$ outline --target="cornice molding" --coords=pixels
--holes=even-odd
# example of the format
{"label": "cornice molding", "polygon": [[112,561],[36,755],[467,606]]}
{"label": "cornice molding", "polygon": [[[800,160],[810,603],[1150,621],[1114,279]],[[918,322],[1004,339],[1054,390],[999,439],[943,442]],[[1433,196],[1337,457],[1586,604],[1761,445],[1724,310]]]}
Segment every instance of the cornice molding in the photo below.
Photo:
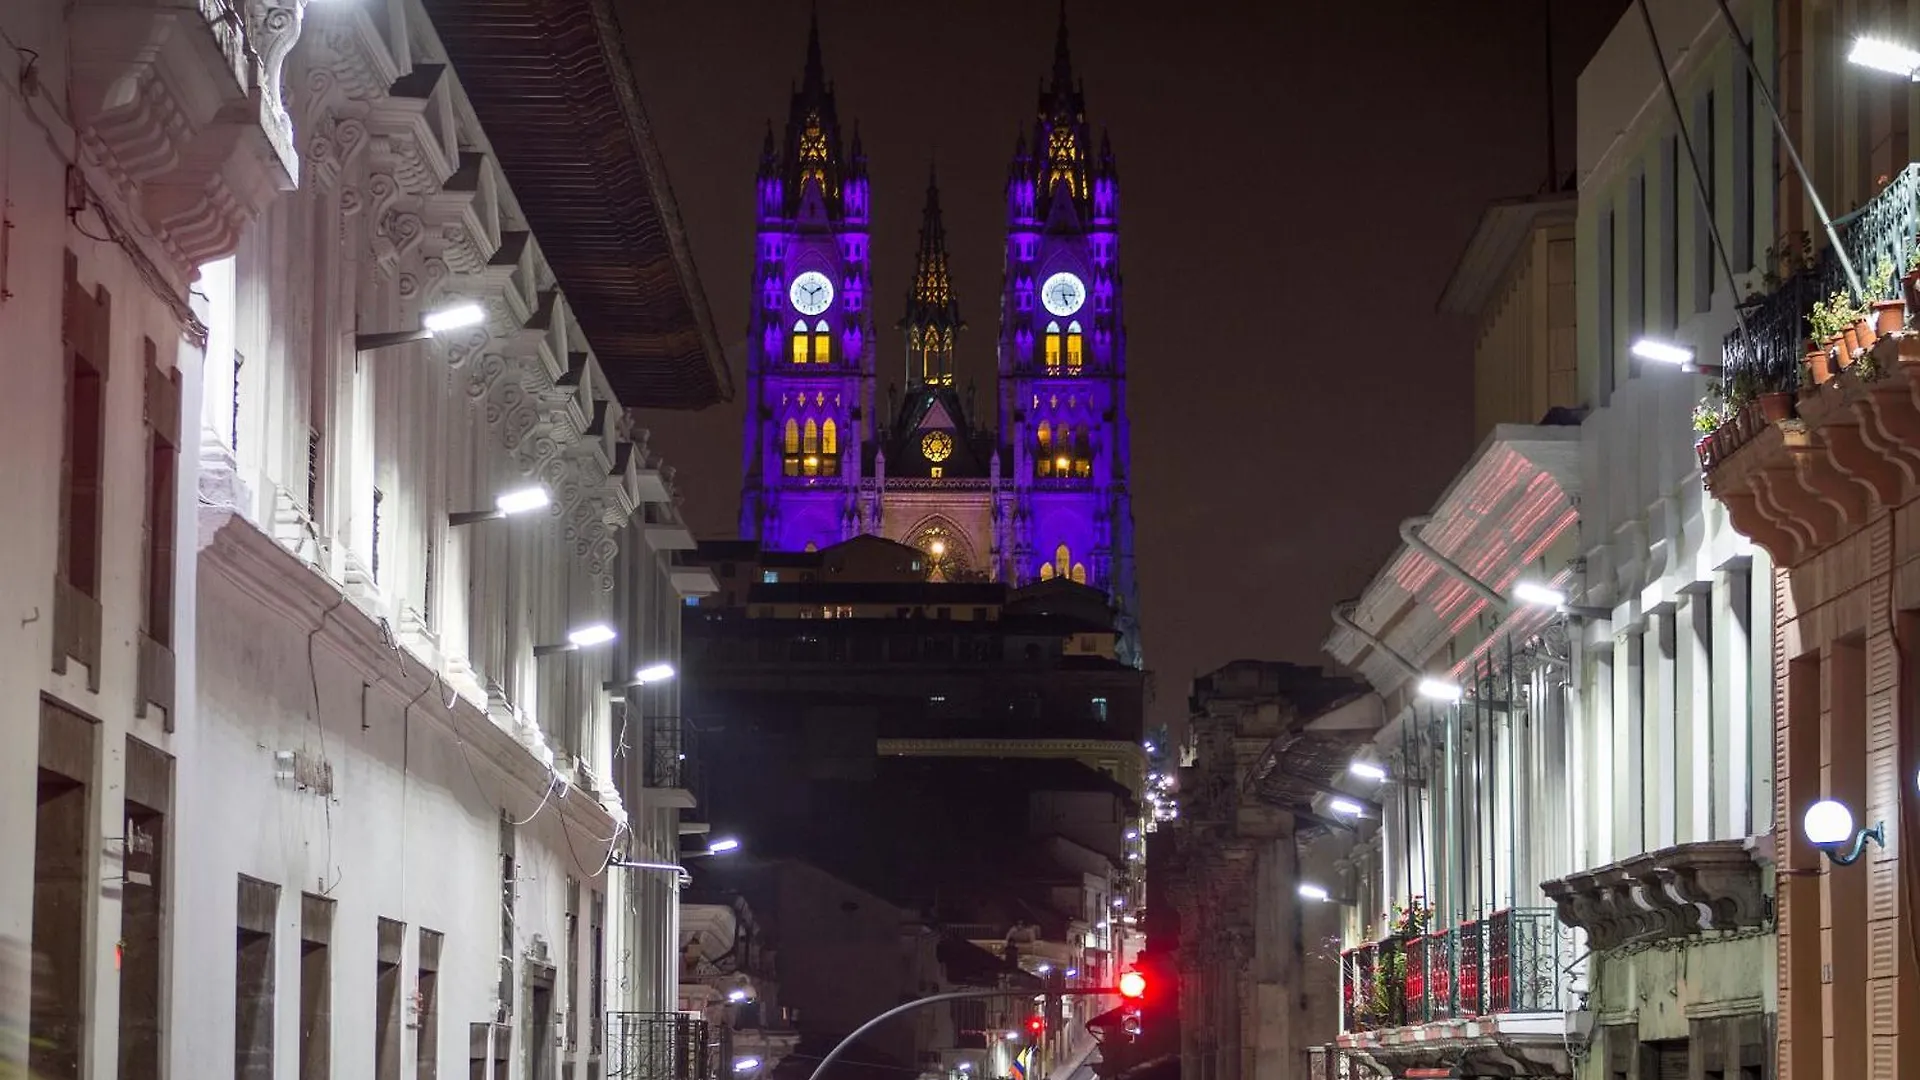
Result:
{"label": "cornice molding", "polygon": [[[397,646],[408,662],[396,663],[396,646],[389,646],[375,617],[360,609],[338,585],[282,547],[243,516],[226,508],[202,508],[199,513],[199,569],[218,574],[249,599],[303,632],[318,632],[315,643],[327,645],[369,683],[385,686],[450,737],[475,751],[474,761],[486,764],[496,776],[518,787],[521,794],[539,798],[561,777],[517,736],[494,721],[481,703],[457,692],[450,707],[444,695],[458,684],[403,643]],[[626,818],[624,807],[597,802],[604,794],[590,792],[587,799],[554,798],[547,801],[570,823],[594,836],[610,835]]]}

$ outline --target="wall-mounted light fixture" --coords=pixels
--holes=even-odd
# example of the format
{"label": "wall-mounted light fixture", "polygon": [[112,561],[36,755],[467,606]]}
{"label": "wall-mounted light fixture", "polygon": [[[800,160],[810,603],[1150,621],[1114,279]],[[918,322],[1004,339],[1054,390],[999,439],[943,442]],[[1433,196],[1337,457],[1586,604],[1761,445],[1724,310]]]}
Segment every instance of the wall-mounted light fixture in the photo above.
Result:
{"label": "wall-mounted light fixture", "polygon": [[479,324],[486,319],[485,309],[475,303],[463,303],[432,311],[423,316],[421,328],[416,330],[369,333],[356,333],[355,338],[356,352],[363,353],[429,339],[439,334]]}
{"label": "wall-mounted light fixture", "polygon": [[1587,619],[1609,619],[1612,613],[1605,608],[1569,604],[1566,592],[1535,582],[1520,582],[1513,587],[1511,594],[1515,602],[1528,605],[1550,607],[1561,613]]}
{"label": "wall-mounted light fixture", "polygon": [[545,656],[557,653],[571,652],[606,644],[616,639],[619,634],[607,623],[593,623],[576,628],[568,633],[566,643],[539,644],[534,647],[534,656]]}
{"label": "wall-mounted light fixture", "polygon": [[[1878,822],[1871,828],[1856,831],[1852,812],[1843,804],[1833,799],[1824,799],[1811,804],[1803,818],[1803,833],[1808,841],[1820,849],[1836,865],[1850,865],[1861,857],[1869,840],[1877,846],[1885,846],[1884,822]],[[1849,850],[1843,855],[1839,853],[1843,846]]]}
{"label": "wall-mounted light fixture", "polygon": [[636,670],[632,678],[624,681],[610,681],[603,684],[603,690],[614,693],[635,687],[658,683],[673,679],[677,673],[673,665],[662,662],[642,666]]}
{"label": "wall-mounted light fixture", "polygon": [[458,527],[484,521],[497,520],[543,508],[551,504],[550,496],[545,488],[536,486],[507,492],[495,497],[495,509],[454,512],[449,515],[449,526]]}
{"label": "wall-mounted light fixture", "polygon": [[1721,365],[1704,365],[1696,362],[1696,351],[1692,347],[1652,338],[1642,338],[1633,342],[1629,349],[1630,355],[1645,361],[1678,367],[1683,373],[1698,374],[1719,374],[1722,370]]}
{"label": "wall-mounted light fixture", "polygon": [[1312,882],[1300,882],[1297,891],[1299,896],[1303,899],[1316,902],[1337,904],[1350,907],[1354,901],[1350,898],[1334,896],[1326,887]]}

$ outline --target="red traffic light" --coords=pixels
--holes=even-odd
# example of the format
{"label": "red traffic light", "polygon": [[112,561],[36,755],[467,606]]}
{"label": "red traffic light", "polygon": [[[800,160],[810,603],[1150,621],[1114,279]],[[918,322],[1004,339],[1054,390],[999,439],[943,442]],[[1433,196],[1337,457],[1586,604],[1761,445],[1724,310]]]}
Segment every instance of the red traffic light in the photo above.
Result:
{"label": "red traffic light", "polygon": [[1033,1035],[1038,1036],[1044,1032],[1045,1025],[1045,1021],[1043,1017],[1039,1015],[1034,1015],[1028,1019],[1027,1026],[1029,1030]]}
{"label": "red traffic light", "polygon": [[1119,979],[1118,988],[1122,996],[1129,999],[1140,999],[1144,997],[1147,987],[1147,981],[1144,975],[1138,971],[1130,970],[1122,974]]}

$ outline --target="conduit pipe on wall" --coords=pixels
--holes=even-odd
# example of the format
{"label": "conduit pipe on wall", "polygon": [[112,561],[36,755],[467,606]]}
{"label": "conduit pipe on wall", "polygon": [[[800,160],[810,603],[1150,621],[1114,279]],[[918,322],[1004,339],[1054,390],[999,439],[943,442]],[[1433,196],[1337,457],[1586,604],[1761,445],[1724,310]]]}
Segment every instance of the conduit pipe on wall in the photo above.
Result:
{"label": "conduit pipe on wall", "polygon": [[1498,611],[1504,613],[1510,610],[1511,604],[1507,598],[1454,562],[1420,537],[1419,529],[1432,520],[1431,515],[1420,515],[1403,520],[1399,527],[1399,534],[1404,543],[1427,558],[1448,574],[1467,586],[1490,604]]}
{"label": "conduit pipe on wall", "polygon": [[1347,612],[1354,606],[1350,603],[1334,605],[1331,615],[1336,625],[1358,637],[1400,667],[1411,679],[1418,680],[1428,677],[1426,672],[1387,645],[1381,640],[1363,629],[1349,617]]}

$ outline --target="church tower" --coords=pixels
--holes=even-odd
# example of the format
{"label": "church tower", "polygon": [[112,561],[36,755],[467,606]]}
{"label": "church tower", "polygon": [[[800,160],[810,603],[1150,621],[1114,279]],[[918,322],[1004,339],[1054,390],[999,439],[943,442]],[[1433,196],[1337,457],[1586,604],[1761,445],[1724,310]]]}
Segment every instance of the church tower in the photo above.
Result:
{"label": "church tower", "polygon": [[1010,576],[1017,585],[1060,576],[1100,588],[1112,597],[1131,629],[1138,615],[1134,575],[1122,283],[1118,272],[1119,198],[1117,170],[1104,132],[1095,151],[1081,88],[1073,76],[1063,4],[1050,83],[1042,87],[1031,135],[1019,138],[1005,188],[1008,218],[999,348],[1000,430],[1011,479]]}
{"label": "church tower", "polygon": [[865,418],[873,416],[874,337],[869,301],[869,180],[857,128],[848,147],[843,145],[832,85],[825,78],[816,16],[810,28],[803,80],[793,95],[784,136],[778,143],[769,125],[757,177],[757,256],[749,333],[740,533],[774,550],[798,551],[828,546],[860,533],[859,492]]}

